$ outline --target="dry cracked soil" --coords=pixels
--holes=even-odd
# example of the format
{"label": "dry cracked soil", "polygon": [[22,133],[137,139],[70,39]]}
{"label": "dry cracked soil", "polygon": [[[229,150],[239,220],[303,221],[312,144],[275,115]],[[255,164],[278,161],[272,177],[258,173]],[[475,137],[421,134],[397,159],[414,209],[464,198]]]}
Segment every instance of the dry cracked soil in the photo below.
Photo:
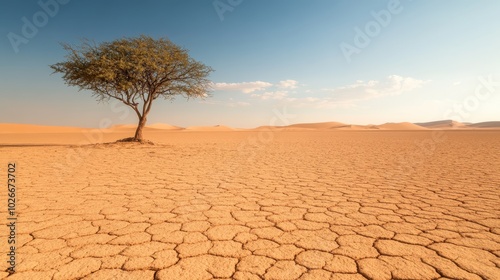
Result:
{"label": "dry cracked soil", "polygon": [[[7,228],[0,230],[2,260],[0,278],[44,280],[75,279],[242,279],[500,279],[500,131],[449,131],[437,143],[428,132],[406,132],[167,132],[147,135],[157,145],[115,144],[111,145],[61,146],[5,145],[0,147],[0,174],[6,178],[5,168],[10,160],[17,162],[17,272],[11,275],[7,273]],[[6,220],[6,203],[1,203],[2,219]],[[6,193],[2,191],[2,202],[7,201]]]}

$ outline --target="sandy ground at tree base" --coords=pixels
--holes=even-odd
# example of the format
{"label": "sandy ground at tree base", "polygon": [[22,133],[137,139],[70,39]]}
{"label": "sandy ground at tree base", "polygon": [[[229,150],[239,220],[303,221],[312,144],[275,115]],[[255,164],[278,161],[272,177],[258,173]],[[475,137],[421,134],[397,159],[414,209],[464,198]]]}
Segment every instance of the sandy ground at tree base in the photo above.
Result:
{"label": "sandy ground at tree base", "polygon": [[[500,279],[500,131],[447,131],[437,135],[435,131],[262,131],[146,131],[145,136],[157,145],[118,144],[78,145],[88,143],[89,134],[99,141],[112,141],[130,136],[130,131],[86,134],[72,131],[57,133],[0,133],[0,179],[6,183],[8,162],[17,162],[17,193],[17,272],[9,277],[7,272],[8,230],[4,225],[0,231],[0,278],[17,279],[289,279]],[[0,209],[3,224],[7,224],[6,187],[2,187]]]}

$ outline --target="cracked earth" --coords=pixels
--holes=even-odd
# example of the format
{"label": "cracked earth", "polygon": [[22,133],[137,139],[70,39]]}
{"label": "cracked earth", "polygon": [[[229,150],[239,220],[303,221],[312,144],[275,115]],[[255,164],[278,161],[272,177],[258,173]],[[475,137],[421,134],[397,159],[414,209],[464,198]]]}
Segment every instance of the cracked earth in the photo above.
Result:
{"label": "cracked earth", "polygon": [[[430,151],[419,150],[414,141],[429,139],[431,132],[275,132],[265,140],[256,132],[166,133],[145,136],[160,144],[153,145],[30,146],[0,147],[0,162],[3,170],[11,160],[18,162],[18,195],[17,272],[9,277],[6,262],[2,260],[0,278],[23,279],[265,279],[500,279],[500,131],[472,132],[447,132],[447,139]],[[0,230],[2,257],[7,253],[6,228]],[[416,152],[425,154],[416,161],[403,163],[397,159],[412,156]]]}

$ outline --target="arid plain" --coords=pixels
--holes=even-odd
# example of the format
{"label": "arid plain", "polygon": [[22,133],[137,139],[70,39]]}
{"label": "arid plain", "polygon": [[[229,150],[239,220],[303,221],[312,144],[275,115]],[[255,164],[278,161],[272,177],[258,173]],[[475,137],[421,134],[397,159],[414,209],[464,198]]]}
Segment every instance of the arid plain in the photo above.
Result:
{"label": "arid plain", "polygon": [[[85,132],[75,128],[42,128],[3,125],[0,135],[0,175],[6,177],[7,162],[17,162],[17,272],[10,276],[6,271],[8,246],[6,241],[0,247],[2,256],[0,278],[15,279],[348,279],[500,279],[500,129],[451,129],[445,130],[417,129],[407,123],[387,129],[359,129],[349,126],[331,130],[314,127],[264,128],[238,131],[226,127],[178,129],[159,126],[145,130],[145,137],[156,144],[88,144],[89,141],[110,142],[132,135],[133,128],[124,126],[105,131]],[[0,232],[1,239],[6,240],[8,232],[5,226]],[[3,191],[1,201],[8,201]],[[2,214],[7,206],[1,202]]]}

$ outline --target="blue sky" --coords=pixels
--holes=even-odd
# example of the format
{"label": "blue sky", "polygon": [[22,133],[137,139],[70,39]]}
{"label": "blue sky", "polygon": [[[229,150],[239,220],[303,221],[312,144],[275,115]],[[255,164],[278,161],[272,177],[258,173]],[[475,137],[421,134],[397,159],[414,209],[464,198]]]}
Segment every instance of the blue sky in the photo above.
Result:
{"label": "blue sky", "polygon": [[[212,67],[215,71],[210,78],[215,84],[215,90],[207,100],[187,100],[179,98],[172,102],[162,101],[154,103],[148,123],[166,123],[183,126],[224,124],[235,127],[252,127],[270,124],[279,110],[289,112],[291,123],[331,121],[361,124],[408,121],[419,122],[453,118],[458,121],[471,122],[500,120],[500,5],[500,1],[452,1],[368,0],[364,1],[302,0],[204,0],[137,1],[57,0],[25,1],[5,0],[0,2],[0,123],[22,123],[98,127],[104,118],[115,124],[136,122],[135,115],[121,115],[118,104],[98,104],[90,94],[65,85],[60,75],[52,75],[49,65],[63,60],[65,54],[59,42],[78,44],[83,37],[100,42],[144,34],[154,37],[166,37],[189,50],[192,57]],[[35,32],[24,25],[36,26]]]}

